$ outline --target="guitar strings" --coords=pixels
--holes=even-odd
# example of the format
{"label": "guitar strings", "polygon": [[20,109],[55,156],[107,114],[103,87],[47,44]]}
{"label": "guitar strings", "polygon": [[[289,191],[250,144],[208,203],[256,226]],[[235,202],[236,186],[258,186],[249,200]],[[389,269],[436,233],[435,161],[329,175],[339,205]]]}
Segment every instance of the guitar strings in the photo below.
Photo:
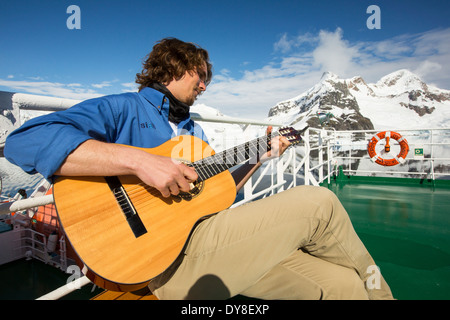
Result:
{"label": "guitar strings", "polygon": [[268,149],[267,137],[261,137],[253,140],[223,151],[195,162],[192,165],[199,175],[199,180],[203,181],[238,164],[248,160],[253,157],[259,158],[260,153],[265,153]]}
{"label": "guitar strings", "polygon": [[[259,159],[260,155],[268,151],[269,149],[269,136],[263,136],[244,143],[194,162],[187,165],[193,167],[199,176],[198,181],[203,181],[208,179],[238,164],[246,161],[254,157]],[[133,198],[137,205],[148,200],[146,198],[149,194],[155,197],[159,197],[160,195],[159,191],[153,187],[149,186],[142,182],[141,182],[126,188],[128,195]]]}

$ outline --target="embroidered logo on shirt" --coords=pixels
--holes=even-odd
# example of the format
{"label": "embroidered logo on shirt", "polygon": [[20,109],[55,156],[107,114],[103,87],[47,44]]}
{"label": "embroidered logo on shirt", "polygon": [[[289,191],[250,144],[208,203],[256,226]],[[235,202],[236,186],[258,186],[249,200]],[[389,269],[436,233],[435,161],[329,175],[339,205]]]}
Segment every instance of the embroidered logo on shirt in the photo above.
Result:
{"label": "embroidered logo on shirt", "polygon": [[141,123],[140,124],[140,128],[145,129],[149,128],[153,128],[154,130],[155,126],[151,123],[145,122]]}

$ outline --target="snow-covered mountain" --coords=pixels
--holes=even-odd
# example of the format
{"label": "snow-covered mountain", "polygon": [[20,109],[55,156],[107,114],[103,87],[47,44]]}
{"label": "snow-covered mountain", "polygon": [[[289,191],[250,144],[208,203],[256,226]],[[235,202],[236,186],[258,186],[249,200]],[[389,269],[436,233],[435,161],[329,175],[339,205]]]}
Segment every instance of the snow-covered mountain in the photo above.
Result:
{"label": "snow-covered mountain", "polygon": [[341,79],[333,73],[326,72],[315,86],[298,96],[288,100],[280,102],[269,110],[269,117],[296,126],[307,123],[312,126],[319,126],[317,113],[330,113],[334,115],[328,125],[339,130],[376,129],[376,130],[391,129],[432,128],[448,127],[450,122],[450,91],[436,88],[423,82],[418,76],[407,70],[403,69],[392,73],[382,78],[376,84],[368,84],[359,76],[348,79]]}

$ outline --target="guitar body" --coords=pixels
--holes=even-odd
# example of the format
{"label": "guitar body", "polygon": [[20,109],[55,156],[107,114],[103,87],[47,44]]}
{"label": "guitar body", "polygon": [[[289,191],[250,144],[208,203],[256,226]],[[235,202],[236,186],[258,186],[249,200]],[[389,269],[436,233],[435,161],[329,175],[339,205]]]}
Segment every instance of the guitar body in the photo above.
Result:
{"label": "guitar body", "polygon": [[[133,230],[111,187],[104,177],[61,177],[56,180],[53,187],[55,203],[62,228],[82,263],[88,270],[87,275],[91,281],[104,288],[117,291],[132,291],[142,288],[171,265],[182,251],[194,226],[202,218],[227,208],[234,202],[236,194],[236,185],[230,173],[227,170],[202,182],[199,192],[191,197],[183,198],[175,197],[163,198],[157,190],[141,184],[140,180],[133,176],[121,176],[117,178],[146,231],[137,235]],[[200,139],[192,136],[178,136],[155,148],[147,149],[139,148],[150,153],[192,162],[214,154],[210,146]]]}

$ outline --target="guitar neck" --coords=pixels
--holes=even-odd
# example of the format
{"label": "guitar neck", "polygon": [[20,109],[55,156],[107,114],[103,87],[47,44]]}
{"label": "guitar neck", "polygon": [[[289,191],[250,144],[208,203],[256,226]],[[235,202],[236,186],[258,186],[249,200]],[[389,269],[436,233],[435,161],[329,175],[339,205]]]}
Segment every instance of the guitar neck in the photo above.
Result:
{"label": "guitar neck", "polygon": [[257,160],[270,149],[270,137],[264,136],[265,137],[260,137],[215,154],[193,163],[192,166],[196,171],[199,177],[198,181],[203,181],[212,177],[234,166],[242,163],[250,159],[254,158]]}
{"label": "guitar neck", "polygon": [[270,142],[273,136],[283,135],[290,143],[292,145],[298,144],[301,140],[301,134],[307,130],[308,126],[299,131],[291,127],[282,128],[278,131],[262,137],[257,138],[223,151],[211,156],[202,159],[191,164],[196,171],[199,177],[198,181],[204,181],[234,166],[253,158],[258,162],[262,155],[271,149]]}

